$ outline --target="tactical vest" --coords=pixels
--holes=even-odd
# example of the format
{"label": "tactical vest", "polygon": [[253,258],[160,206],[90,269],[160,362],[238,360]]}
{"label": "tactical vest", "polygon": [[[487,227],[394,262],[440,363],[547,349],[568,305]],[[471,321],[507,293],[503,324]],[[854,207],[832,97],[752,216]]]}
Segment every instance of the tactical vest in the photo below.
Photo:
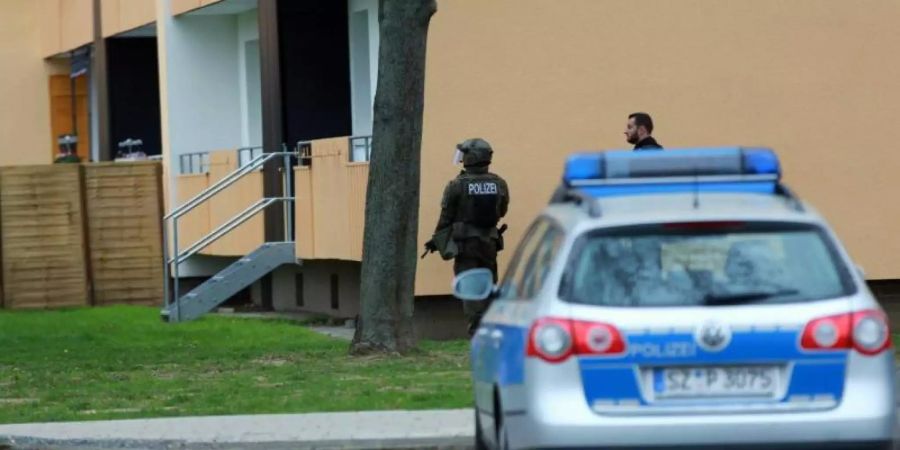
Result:
{"label": "tactical vest", "polygon": [[501,187],[497,180],[492,177],[467,177],[462,183],[462,198],[460,208],[460,218],[463,223],[480,228],[494,228],[499,221],[498,208],[501,192]]}

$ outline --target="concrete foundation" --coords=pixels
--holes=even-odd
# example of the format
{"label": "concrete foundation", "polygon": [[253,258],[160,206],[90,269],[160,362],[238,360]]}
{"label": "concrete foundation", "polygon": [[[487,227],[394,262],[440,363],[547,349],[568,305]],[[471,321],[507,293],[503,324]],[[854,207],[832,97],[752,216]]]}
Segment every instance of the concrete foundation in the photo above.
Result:
{"label": "concrete foundation", "polygon": [[[330,260],[304,261],[303,264],[282,266],[273,272],[273,309],[279,312],[298,312],[320,314],[337,319],[355,319],[359,312],[360,298],[360,263],[356,262]],[[437,340],[466,338],[466,323],[461,303],[451,296],[416,297],[414,318],[417,337],[421,339],[432,339]],[[250,290],[253,303],[261,305],[260,283],[256,282]]]}

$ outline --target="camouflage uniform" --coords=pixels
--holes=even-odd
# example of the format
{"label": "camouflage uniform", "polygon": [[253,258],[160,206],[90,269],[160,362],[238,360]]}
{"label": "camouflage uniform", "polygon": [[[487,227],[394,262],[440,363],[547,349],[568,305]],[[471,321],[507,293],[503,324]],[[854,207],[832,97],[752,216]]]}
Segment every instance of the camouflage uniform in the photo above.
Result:
{"label": "camouflage uniform", "polygon": [[[444,191],[440,218],[436,228],[436,232],[452,226],[452,238],[458,248],[454,263],[454,274],[476,268],[488,268],[493,272],[495,283],[498,279],[497,254],[502,248],[502,236],[497,227],[498,222],[507,212],[509,201],[509,192],[505,180],[499,176],[488,171],[492,156],[492,150],[489,144],[481,139],[470,139],[457,146],[463,153],[463,162],[465,169],[454,179],[449,182]],[[469,335],[473,333],[488,306],[487,302],[464,302],[464,310],[469,323]]]}

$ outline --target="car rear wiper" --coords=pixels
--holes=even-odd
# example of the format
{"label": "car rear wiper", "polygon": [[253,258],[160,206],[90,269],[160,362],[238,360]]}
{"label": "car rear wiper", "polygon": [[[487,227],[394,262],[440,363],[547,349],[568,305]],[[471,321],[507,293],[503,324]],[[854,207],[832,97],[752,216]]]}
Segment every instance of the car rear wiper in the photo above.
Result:
{"label": "car rear wiper", "polygon": [[704,298],[704,304],[709,305],[733,305],[751,303],[763,301],[775,297],[789,295],[793,295],[800,292],[796,289],[783,289],[779,290],[769,291],[745,292],[732,294],[707,294]]}

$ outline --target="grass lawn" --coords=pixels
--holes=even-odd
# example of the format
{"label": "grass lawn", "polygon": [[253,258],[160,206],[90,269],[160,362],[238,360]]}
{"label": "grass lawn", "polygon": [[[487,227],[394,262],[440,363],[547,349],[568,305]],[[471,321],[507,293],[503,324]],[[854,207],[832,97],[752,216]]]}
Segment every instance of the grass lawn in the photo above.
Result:
{"label": "grass lawn", "polygon": [[348,342],[323,336],[292,322],[208,316],[192,323],[168,324],[161,322],[157,308],[131,307],[111,307],[50,311],[0,311],[0,423],[135,418],[171,416],[396,409],[457,408],[472,405],[467,341],[421,342],[421,355],[401,358],[354,358],[347,355]]}

